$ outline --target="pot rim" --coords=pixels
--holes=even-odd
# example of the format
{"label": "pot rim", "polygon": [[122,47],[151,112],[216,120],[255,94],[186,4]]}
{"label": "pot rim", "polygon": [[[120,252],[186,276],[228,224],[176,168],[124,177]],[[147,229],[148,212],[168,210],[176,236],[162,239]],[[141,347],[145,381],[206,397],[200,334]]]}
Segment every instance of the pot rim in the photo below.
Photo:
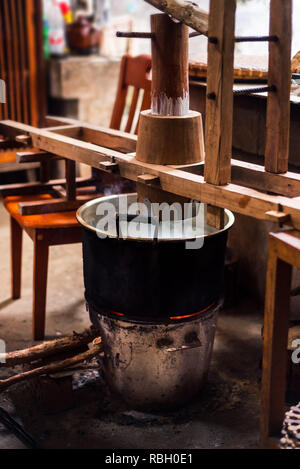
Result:
{"label": "pot rim", "polygon": [[[136,193],[128,193],[124,194],[117,194],[105,196],[94,199],[91,200],[79,207],[76,213],[76,217],[79,224],[90,231],[101,234],[105,234],[106,238],[113,239],[117,239],[125,241],[149,242],[153,242],[152,238],[135,237],[131,236],[119,238],[117,234],[108,233],[98,229],[98,228],[89,224],[84,220],[83,215],[84,211],[88,208],[94,205],[114,199],[119,199],[122,197],[128,197],[136,195]],[[206,238],[217,235],[221,233],[229,230],[234,223],[235,219],[234,215],[229,209],[224,209],[228,219],[223,229],[220,230],[216,229],[212,232],[189,237],[175,238],[155,238],[155,242],[181,242],[190,241],[203,238]],[[207,205],[206,202],[202,204]]]}

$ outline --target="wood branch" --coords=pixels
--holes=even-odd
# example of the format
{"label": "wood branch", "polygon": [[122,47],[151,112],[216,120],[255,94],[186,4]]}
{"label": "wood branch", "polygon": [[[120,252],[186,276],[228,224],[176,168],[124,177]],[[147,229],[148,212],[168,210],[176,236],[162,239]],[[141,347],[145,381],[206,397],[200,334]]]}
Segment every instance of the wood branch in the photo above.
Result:
{"label": "wood branch", "polygon": [[93,341],[93,346],[87,351],[61,361],[55,362],[48,365],[44,366],[28,371],[24,372],[3,380],[0,380],[0,391],[3,391],[9,387],[18,383],[38,376],[52,374],[63,370],[77,364],[93,358],[100,354],[103,350],[102,342],[100,336]]}
{"label": "wood branch", "polygon": [[74,332],[72,336],[66,337],[44,342],[41,344],[25,349],[11,352],[4,354],[0,354],[0,367],[11,367],[17,365],[29,363],[36,360],[52,356],[61,353],[67,352],[78,349],[80,347],[88,344],[98,336],[98,332],[93,328],[90,328],[79,334]]}
{"label": "wood branch", "polygon": [[145,1],[159,10],[170,15],[174,19],[178,20],[202,34],[206,36],[208,35],[208,13],[198,7],[194,2],[186,0],[145,0]]}

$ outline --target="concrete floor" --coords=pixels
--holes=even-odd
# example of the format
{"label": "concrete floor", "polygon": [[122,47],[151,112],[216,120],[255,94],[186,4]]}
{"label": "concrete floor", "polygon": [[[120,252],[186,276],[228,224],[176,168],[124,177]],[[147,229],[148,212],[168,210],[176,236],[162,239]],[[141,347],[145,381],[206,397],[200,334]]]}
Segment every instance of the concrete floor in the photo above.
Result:
{"label": "concrete floor", "polygon": [[[77,375],[74,381],[74,406],[69,410],[46,416],[28,385],[20,384],[0,395],[0,405],[22,424],[43,448],[120,448],[131,449],[138,448],[183,449],[206,448],[258,448],[260,374],[262,313],[249,303],[245,303],[235,308],[222,311],[219,318],[213,357],[207,384],[196,400],[184,408],[171,413],[156,415],[143,414],[126,409],[115,397],[111,396],[101,377],[94,371],[85,376]],[[51,247],[47,303],[47,339],[81,330],[90,325],[83,298],[81,245]],[[8,216],[1,205],[0,217],[0,338],[6,341],[8,350],[23,348],[31,344],[32,262],[32,242],[25,234],[24,238],[22,299],[15,301],[10,300],[9,241]],[[0,448],[22,448],[22,444],[0,424]],[[10,376],[11,370],[1,369],[0,377]]]}

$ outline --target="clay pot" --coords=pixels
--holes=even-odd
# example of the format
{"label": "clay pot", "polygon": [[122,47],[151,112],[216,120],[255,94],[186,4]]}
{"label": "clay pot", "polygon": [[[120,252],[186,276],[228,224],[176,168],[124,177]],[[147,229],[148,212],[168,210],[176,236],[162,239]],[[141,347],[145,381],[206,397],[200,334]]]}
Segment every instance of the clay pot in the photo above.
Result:
{"label": "clay pot", "polygon": [[70,50],[73,52],[86,54],[94,52],[99,49],[100,35],[100,31],[98,30],[90,23],[83,17],[79,17],[74,23],[68,26],[67,31],[67,39]]}

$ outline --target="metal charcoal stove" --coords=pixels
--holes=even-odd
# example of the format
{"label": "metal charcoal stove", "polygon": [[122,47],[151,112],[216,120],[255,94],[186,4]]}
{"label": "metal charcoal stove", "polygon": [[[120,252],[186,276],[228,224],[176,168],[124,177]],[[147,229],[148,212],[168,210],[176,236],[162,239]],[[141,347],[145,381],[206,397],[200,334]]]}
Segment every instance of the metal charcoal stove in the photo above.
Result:
{"label": "metal charcoal stove", "polygon": [[[222,296],[224,261],[228,228],[235,222],[232,213],[227,210],[225,214],[226,221],[224,229],[218,230],[204,223],[205,204],[200,204],[197,213],[190,218],[186,218],[183,232],[178,229],[179,223],[172,221],[170,230],[166,230],[163,221],[154,226],[153,220],[144,219],[134,220],[130,207],[137,207],[137,194],[104,197],[87,203],[79,209],[77,217],[83,228],[83,250],[85,293],[91,320],[101,333],[104,350],[104,370],[107,381],[112,390],[117,393],[133,408],[143,410],[174,407],[186,402],[198,393],[203,385],[208,369],[213,345],[217,316]],[[203,240],[203,246],[199,249],[186,249],[186,242]],[[128,208],[126,217],[119,215],[121,206]],[[104,208],[114,206],[113,215],[108,216]],[[101,230],[105,216],[107,223],[107,231]],[[191,230],[194,225],[200,226],[197,232]],[[197,217],[201,218],[202,224],[197,221]]]}

